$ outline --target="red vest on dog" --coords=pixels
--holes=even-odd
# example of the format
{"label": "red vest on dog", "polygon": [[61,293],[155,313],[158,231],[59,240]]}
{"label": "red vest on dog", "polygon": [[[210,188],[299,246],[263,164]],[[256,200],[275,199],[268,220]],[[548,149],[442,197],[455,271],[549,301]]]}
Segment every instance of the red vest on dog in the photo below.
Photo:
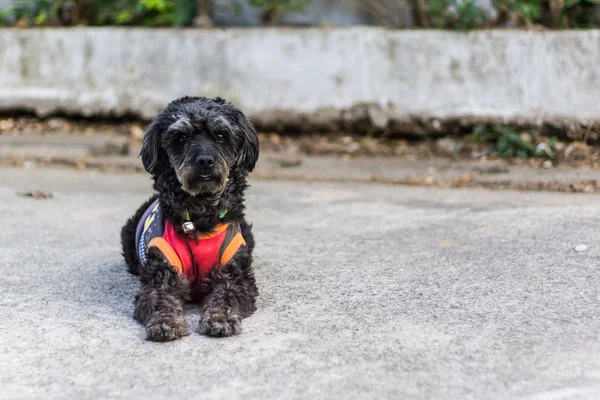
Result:
{"label": "red vest on dog", "polygon": [[197,291],[211,269],[218,266],[226,264],[235,254],[239,248],[246,245],[241,233],[239,225],[226,223],[216,225],[212,233],[199,233],[197,240],[194,236],[176,232],[172,223],[164,218],[157,199],[150,206],[138,223],[136,234],[136,247],[142,267],[147,263],[147,249],[153,247],[158,248],[172,266],[189,281],[193,293]]}

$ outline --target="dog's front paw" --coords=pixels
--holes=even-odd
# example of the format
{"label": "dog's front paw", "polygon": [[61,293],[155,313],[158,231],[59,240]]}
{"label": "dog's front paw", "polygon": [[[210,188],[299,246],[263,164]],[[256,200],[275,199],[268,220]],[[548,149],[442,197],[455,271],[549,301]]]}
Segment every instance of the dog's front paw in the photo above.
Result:
{"label": "dog's front paw", "polygon": [[199,322],[199,332],[204,335],[218,337],[225,337],[239,334],[241,331],[241,317],[236,313],[229,309],[218,309],[210,308],[205,310]]}
{"label": "dog's front paw", "polygon": [[147,331],[147,339],[152,341],[163,342],[175,340],[190,334],[188,325],[183,315],[166,315],[163,314],[151,317],[149,321],[146,325]]}

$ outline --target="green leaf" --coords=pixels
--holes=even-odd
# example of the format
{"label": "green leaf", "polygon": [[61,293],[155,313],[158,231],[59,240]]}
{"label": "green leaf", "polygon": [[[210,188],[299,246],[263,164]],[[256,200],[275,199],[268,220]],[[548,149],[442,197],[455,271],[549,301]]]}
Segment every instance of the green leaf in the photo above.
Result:
{"label": "green leaf", "polygon": [[500,137],[499,139],[498,137],[496,148],[500,157],[504,158],[507,153],[510,146],[508,140],[504,137]]}
{"label": "green leaf", "polygon": [[196,13],[196,0],[174,0],[173,5],[171,12],[171,17],[173,25],[177,27],[182,27],[190,24],[194,17]]}
{"label": "green leaf", "polygon": [[487,129],[487,127],[485,124],[481,123],[477,125],[476,125],[473,131],[473,135],[477,137],[483,137]]}
{"label": "green leaf", "polygon": [[133,18],[133,15],[127,10],[120,10],[114,17],[115,22],[120,25],[129,23]]}
{"label": "green leaf", "polygon": [[563,10],[565,10],[574,6],[581,3],[582,0],[564,0],[563,6]]}
{"label": "green leaf", "polygon": [[534,145],[523,140],[521,138],[517,133],[506,127],[501,125],[495,125],[493,129],[504,137],[513,145],[517,148],[523,149],[531,153],[535,153],[535,147]]}
{"label": "green leaf", "polygon": [[0,20],[3,19],[7,18],[15,13],[15,7],[10,7],[3,10],[0,10]]}
{"label": "green leaf", "polygon": [[453,148],[453,153],[454,155],[458,154],[460,145],[461,144],[460,141],[456,140],[455,140]]}
{"label": "green leaf", "polygon": [[37,25],[41,25],[47,22],[48,18],[48,16],[46,12],[45,11],[42,11],[36,16],[35,20],[35,24]]}
{"label": "green leaf", "polygon": [[520,149],[516,151],[517,158],[518,157],[524,159],[528,158],[529,155],[527,151],[522,149]]}
{"label": "green leaf", "polygon": [[470,142],[483,143],[487,142],[498,137],[497,133],[489,130],[487,124],[481,123],[475,126],[472,133],[463,137],[460,141],[466,142]]}

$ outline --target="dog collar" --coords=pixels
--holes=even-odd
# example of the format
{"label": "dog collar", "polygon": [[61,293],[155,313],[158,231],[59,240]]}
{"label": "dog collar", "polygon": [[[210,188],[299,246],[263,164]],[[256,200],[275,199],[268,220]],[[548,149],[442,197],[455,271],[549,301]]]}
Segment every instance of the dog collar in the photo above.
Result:
{"label": "dog collar", "polygon": [[[195,232],[195,225],[191,220],[190,214],[186,210],[184,217],[185,221],[182,225],[183,232],[187,234]],[[228,210],[227,209],[223,210],[219,213],[219,219],[222,219],[227,214]]]}

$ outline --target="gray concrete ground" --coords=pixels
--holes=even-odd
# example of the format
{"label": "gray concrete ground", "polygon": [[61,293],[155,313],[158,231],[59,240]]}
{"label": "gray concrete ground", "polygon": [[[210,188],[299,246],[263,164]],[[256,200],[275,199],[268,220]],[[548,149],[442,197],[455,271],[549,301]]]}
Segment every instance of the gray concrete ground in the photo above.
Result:
{"label": "gray concrete ground", "polygon": [[[118,232],[123,222],[150,193],[147,176],[70,170],[0,168],[0,292],[0,399],[215,399],[222,398],[279,399],[589,399],[600,398],[599,282],[600,197],[593,195],[407,187],[372,184],[277,182],[255,180],[248,196],[248,215],[255,224],[257,242],[255,267],[261,294],[256,314],[244,321],[242,335],[226,339],[205,338],[196,333],[177,342],[158,344],[145,341],[143,328],[132,320],[132,300],[138,283],[126,273],[120,254]],[[16,196],[18,192],[34,189],[51,190],[55,198],[40,201]],[[191,325],[198,321],[197,307],[189,306]],[[577,244],[586,244],[587,252],[573,251]]]}

